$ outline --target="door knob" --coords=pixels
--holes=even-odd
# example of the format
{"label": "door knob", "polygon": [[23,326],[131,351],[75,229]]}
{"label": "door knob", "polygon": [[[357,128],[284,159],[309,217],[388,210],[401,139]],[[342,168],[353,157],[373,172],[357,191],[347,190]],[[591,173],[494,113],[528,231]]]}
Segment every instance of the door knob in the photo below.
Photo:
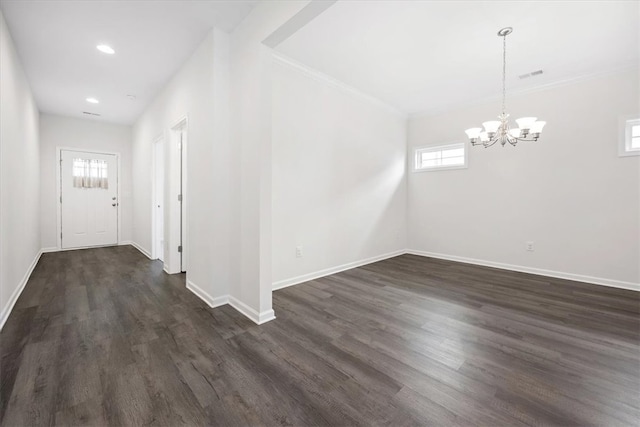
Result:
{"label": "door knob", "polygon": [[115,207],[116,205],[116,203],[112,203],[112,206]]}
{"label": "door knob", "polygon": [[116,197],[112,197],[112,200],[116,200]]}

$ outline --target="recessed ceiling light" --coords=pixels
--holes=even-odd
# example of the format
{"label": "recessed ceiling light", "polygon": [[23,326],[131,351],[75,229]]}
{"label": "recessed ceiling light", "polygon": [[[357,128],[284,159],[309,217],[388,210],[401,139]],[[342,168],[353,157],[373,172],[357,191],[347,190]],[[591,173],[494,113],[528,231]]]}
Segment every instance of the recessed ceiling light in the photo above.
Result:
{"label": "recessed ceiling light", "polygon": [[110,55],[115,53],[115,50],[111,47],[107,45],[103,44],[95,46],[97,49],[102,52]]}
{"label": "recessed ceiling light", "polygon": [[91,97],[87,98],[86,97],[86,101],[90,103],[97,104],[99,103],[99,100],[95,98]]}

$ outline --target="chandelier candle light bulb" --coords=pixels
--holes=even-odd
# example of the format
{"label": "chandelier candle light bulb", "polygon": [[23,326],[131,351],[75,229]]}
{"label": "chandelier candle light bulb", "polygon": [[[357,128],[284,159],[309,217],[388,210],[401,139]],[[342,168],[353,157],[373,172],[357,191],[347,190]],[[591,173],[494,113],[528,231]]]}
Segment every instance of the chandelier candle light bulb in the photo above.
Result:
{"label": "chandelier candle light bulb", "polygon": [[514,146],[520,141],[527,141],[532,142],[538,139],[546,122],[542,121],[537,121],[537,117],[524,117],[516,120],[518,128],[510,128],[508,120],[509,115],[506,112],[506,38],[514,30],[510,27],[502,28],[498,33],[498,36],[503,37],[503,77],[502,112],[498,117],[499,121],[487,121],[483,123],[484,133],[481,128],[472,128],[465,131],[472,145],[480,144],[487,148],[493,145],[497,142],[504,146],[508,143]]}

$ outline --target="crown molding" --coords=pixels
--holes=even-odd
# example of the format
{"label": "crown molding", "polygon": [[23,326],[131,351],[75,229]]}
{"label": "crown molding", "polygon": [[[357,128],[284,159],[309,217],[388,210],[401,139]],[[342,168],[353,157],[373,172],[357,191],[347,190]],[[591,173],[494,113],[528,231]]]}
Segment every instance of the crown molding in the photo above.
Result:
{"label": "crown molding", "polygon": [[279,52],[273,51],[272,55],[275,62],[300,72],[313,79],[327,84],[356,97],[366,101],[404,119],[408,119],[408,113],[405,112],[387,103],[356,88],[330,76],[297,61]]}
{"label": "crown molding", "polygon": [[[571,85],[591,80],[638,69],[640,65],[637,61],[629,61],[614,67],[600,70],[575,76],[563,78],[556,81],[538,85],[531,87],[518,89],[509,91],[509,97],[516,97],[552,89]],[[501,101],[503,95],[496,95],[487,97],[442,108],[435,108],[413,113],[408,113],[408,119],[411,120],[436,116],[466,108],[489,104]]]}

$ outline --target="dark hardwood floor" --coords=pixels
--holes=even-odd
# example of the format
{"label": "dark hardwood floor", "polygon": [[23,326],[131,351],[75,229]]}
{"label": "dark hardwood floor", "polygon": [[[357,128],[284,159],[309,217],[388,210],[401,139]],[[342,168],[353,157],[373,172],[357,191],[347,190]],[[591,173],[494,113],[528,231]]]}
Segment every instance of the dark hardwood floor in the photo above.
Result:
{"label": "dark hardwood floor", "polygon": [[211,309],[185,288],[183,275],[167,276],[158,262],[151,262],[133,248],[128,246],[44,254],[0,335],[2,359],[1,363],[0,416],[2,425],[251,425],[394,425],[485,425],[489,426],[560,425],[638,426],[640,417],[640,293],[408,255],[401,256],[275,292],[273,299],[277,320],[258,327],[229,306]]}

